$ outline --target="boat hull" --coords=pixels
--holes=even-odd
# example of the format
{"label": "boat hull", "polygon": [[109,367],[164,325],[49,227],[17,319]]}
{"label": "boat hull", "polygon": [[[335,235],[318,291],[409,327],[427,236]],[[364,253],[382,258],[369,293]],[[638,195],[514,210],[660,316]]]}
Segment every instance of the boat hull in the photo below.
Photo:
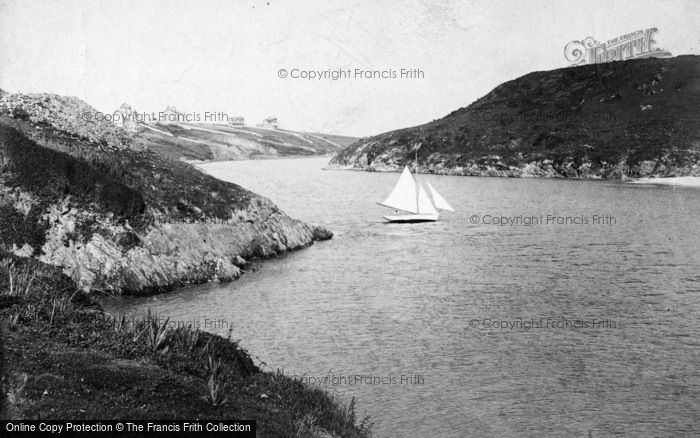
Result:
{"label": "boat hull", "polygon": [[429,222],[433,222],[438,220],[438,214],[406,214],[402,215],[391,215],[382,217],[388,222],[393,223],[406,223]]}

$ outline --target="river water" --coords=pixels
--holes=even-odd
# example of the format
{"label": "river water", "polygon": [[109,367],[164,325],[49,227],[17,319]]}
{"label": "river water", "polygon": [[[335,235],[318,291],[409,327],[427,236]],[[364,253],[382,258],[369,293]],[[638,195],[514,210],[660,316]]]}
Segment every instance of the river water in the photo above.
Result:
{"label": "river water", "polygon": [[388,195],[399,174],[324,170],[327,158],[212,163],[202,166],[208,173],[268,197],[291,216],[332,229],[334,239],[259,265],[259,269],[230,284],[209,284],[154,297],[128,298],[107,304],[107,311],[140,314],[148,307],[174,320],[226,335],[228,328],[257,361],[335,393],[346,403],[355,395],[358,415],[370,414],[376,437],[550,436],[676,436],[700,432],[700,190],[602,181],[425,176],[458,212],[442,214],[438,223],[384,224],[381,218],[388,210],[374,203]]}

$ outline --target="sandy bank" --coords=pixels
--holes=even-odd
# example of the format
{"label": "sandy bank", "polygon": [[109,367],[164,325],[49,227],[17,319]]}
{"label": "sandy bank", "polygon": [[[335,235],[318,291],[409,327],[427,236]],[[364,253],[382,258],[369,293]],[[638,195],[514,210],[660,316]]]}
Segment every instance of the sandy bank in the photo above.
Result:
{"label": "sandy bank", "polygon": [[654,178],[642,178],[632,181],[632,183],[637,184],[644,184],[667,185],[679,186],[696,187],[700,187],[700,177],[685,176],[683,177],[676,177]]}

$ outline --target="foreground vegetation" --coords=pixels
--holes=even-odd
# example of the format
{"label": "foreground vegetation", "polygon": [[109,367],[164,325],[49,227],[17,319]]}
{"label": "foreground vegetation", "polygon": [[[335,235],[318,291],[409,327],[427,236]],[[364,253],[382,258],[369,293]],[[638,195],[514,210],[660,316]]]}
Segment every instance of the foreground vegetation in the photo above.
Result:
{"label": "foreground vegetation", "polygon": [[171,328],[167,320],[149,312],[136,320],[104,314],[93,297],[82,292],[57,268],[29,258],[22,258],[0,251],[0,324],[4,401],[0,415],[9,419],[177,419],[199,418],[218,419],[256,419],[259,437],[365,437],[370,435],[368,419],[357,421],[353,402],[346,408],[323,391],[308,387],[279,373],[262,372],[236,341],[185,327]]}

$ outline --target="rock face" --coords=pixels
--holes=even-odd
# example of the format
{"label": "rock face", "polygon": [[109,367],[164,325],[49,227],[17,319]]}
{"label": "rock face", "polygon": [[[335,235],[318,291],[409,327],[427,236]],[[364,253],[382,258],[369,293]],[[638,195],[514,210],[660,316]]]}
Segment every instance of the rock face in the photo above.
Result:
{"label": "rock face", "polygon": [[417,151],[420,172],[459,175],[526,177],[613,178],[656,176],[700,176],[700,76],[700,56],[681,56],[676,58],[635,60],[583,66],[529,74],[501,85],[474,103],[428,124],[387,133],[361,140],[338,153],[330,163],[331,167],[361,169],[371,171],[396,171],[407,165],[414,166]]}
{"label": "rock face", "polygon": [[332,238],[331,232],[288,217],[270,201],[238,186],[215,179],[184,163],[168,159],[134,142],[128,134],[110,124],[80,122],[81,112],[92,109],[79,99],[48,95],[3,95],[0,102],[0,247],[18,255],[35,257],[47,263],[59,266],[86,290],[106,290],[119,293],[145,293],[166,290],[179,285],[214,280],[228,281],[239,276],[246,259],[270,257],[310,245],[313,241]]}

